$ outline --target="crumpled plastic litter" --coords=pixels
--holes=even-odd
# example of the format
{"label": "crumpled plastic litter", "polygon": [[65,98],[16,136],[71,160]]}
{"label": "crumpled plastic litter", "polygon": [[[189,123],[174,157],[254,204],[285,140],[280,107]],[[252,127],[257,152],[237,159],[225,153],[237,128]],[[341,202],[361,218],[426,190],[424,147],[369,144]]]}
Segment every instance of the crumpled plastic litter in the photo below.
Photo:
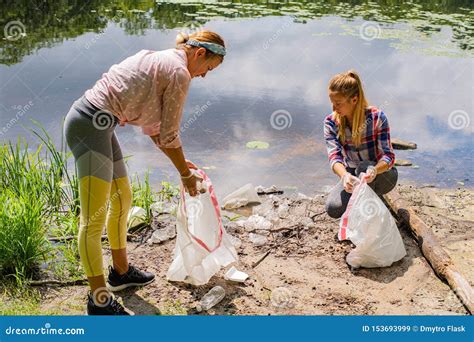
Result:
{"label": "crumpled plastic litter", "polygon": [[222,202],[224,203],[222,207],[223,209],[228,210],[236,209],[250,204],[260,204],[261,201],[254,187],[250,182],[225,197]]}

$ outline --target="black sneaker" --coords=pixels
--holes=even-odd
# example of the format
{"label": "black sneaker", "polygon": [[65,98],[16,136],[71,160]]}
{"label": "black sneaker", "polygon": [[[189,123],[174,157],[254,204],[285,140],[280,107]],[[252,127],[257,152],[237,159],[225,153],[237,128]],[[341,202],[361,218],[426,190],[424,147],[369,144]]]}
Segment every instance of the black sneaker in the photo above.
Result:
{"label": "black sneaker", "polygon": [[154,281],[155,275],[151,273],[139,270],[139,269],[129,264],[129,270],[124,274],[120,275],[114,270],[112,266],[109,266],[109,273],[107,283],[107,287],[112,291],[119,291],[129,287],[136,286],[142,286],[147,285]]}
{"label": "black sneaker", "polygon": [[124,308],[116,299],[111,293],[111,298],[105,302],[107,303],[101,304],[96,304],[93,299],[91,293],[88,294],[87,313],[89,315],[131,315],[126,312]]}

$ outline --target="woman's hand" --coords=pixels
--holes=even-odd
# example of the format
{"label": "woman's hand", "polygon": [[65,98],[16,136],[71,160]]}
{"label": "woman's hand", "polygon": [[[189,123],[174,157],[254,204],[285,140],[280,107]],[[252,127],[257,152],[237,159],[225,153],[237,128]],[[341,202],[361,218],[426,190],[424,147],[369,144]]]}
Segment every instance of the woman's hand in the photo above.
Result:
{"label": "woman's hand", "polygon": [[198,191],[197,186],[197,182],[202,182],[203,179],[197,174],[189,170],[189,175],[187,176],[181,176],[181,180],[185,189],[185,191],[189,193],[192,197],[196,196],[200,191]]}
{"label": "woman's hand", "polygon": [[[189,179],[185,177],[181,177],[184,186],[186,191],[192,196],[196,196],[199,193],[205,193],[206,189],[202,188],[198,190],[198,182],[202,182],[204,180],[196,173],[191,171],[192,170],[197,170],[198,168],[194,163],[186,159],[186,163],[194,177],[190,177]],[[190,180],[193,179],[195,180]]]}
{"label": "woman's hand", "polygon": [[189,169],[192,169],[197,170],[198,168],[194,163],[189,160],[186,160],[186,163]]}
{"label": "woman's hand", "polygon": [[370,183],[375,180],[375,179],[377,175],[377,169],[373,166],[368,166],[365,173],[366,173],[366,177],[367,183]]}
{"label": "woman's hand", "polygon": [[345,191],[349,193],[352,193],[353,189],[355,184],[359,182],[359,179],[348,172],[344,174],[344,175],[342,178],[342,183]]}

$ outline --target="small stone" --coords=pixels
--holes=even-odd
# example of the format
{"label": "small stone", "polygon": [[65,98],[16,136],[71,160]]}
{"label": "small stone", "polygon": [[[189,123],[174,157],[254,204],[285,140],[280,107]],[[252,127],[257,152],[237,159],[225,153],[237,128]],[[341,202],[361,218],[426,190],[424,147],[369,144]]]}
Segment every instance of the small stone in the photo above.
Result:
{"label": "small stone", "polygon": [[262,246],[266,244],[268,240],[267,240],[266,236],[261,235],[252,233],[249,234],[249,239],[254,245],[258,246]]}
{"label": "small stone", "polygon": [[167,214],[175,214],[177,208],[176,204],[169,202],[158,201],[150,205],[151,210],[154,215]]}
{"label": "small stone", "polygon": [[151,243],[160,243],[166,241],[175,237],[176,235],[176,228],[173,224],[164,228],[158,229],[153,232],[151,239]]}
{"label": "small stone", "polygon": [[257,230],[270,230],[272,227],[272,223],[264,217],[262,216],[256,215],[252,215],[243,223],[245,230],[249,231],[249,232]]}
{"label": "small stone", "polygon": [[396,159],[395,164],[397,166],[411,166],[413,165],[411,161],[402,159]]}
{"label": "small stone", "polygon": [[237,249],[241,247],[242,245],[242,241],[238,238],[232,235],[228,234],[229,239],[234,247]]}
{"label": "small stone", "polygon": [[266,188],[261,185],[260,185],[255,188],[255,189],[259,195],[272,194],[276,193],[277,194],[283,194],[284,192],[284,191],[278,188],[274,185],[273,185],[270,187]]}
{"label": "small stone", "polygon": [[400,150],[412,150],[417,148],[417,144],[412,142],[408,142],[397,138],[393,138],[392,137],[391,142],[393,149]]}

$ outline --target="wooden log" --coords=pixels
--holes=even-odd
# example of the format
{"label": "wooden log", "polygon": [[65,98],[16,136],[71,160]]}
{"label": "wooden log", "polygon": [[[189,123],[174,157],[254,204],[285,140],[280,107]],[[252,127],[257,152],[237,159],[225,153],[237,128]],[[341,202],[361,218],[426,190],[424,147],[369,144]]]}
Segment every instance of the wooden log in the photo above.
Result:
{"label": "wooden log", "polygon": [[462,274],[456,267],[451,258],[446,252],[431,229],[415,212],[410,206],[408,201],[404,200],[396,190],[394,190],[384,196],[387,203],[398,217],[409,226],[416,238],[423,255],[428,261],[436,273],[442,280],[446,281],[468,311],[472,315],[474,312],[474,290]]}
{"label": "wooden log", "polygon": [[87,279],[83,279],[64,281],[50,279],[46,279],[44,280],[32,280],[27,282],[28,285],[33,286],[60,286],[58,287],[65,286],[72,286],[85,285],[89,284]]}

